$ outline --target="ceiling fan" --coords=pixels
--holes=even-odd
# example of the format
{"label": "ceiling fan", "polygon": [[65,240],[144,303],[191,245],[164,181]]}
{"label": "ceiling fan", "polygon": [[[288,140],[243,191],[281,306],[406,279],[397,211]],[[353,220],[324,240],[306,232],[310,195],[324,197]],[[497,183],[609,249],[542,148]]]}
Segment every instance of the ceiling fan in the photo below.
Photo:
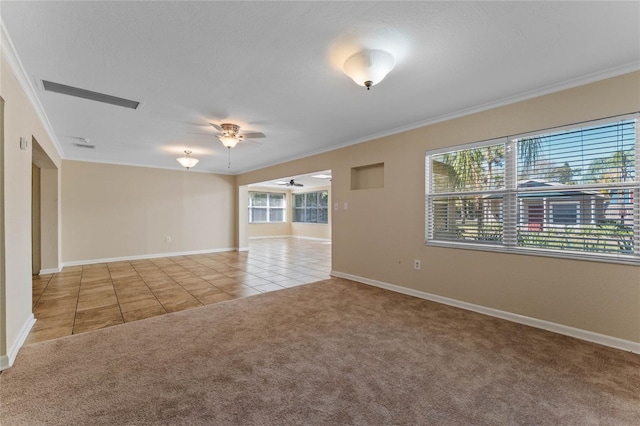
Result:
{"label": "ceiling fan", "polygon": [[215,136],[218,137],[224,146],[228,148],[233,148],[240,142],[246,140],[251,139],[266,138],[265,134],[261,132],[244,132],[240,133],[240,126],[230,123],[224,123],[220,125],[213,123],[208,123],[213,127],[220,132]]}
{"label": "ceiling fan", "polygon": [[258,132],[244,132],[240,133],[240,126],[230,123],[223,123],[220,125],[213,123],[208,123],[213,127],[220,132],[216,136],[229,151],[229,157],[228,168],[230,168],[230,150],[236,146],[240,142],[251,139],[264,138],[266,137],[264,133]]}
{"label": "ceiling fan", "polygon": [[288,187],[294,187],[292,186],[298,187],[302,187],[305,185],[298,183],[296,183],[293,178],[288,182],[282,182],[277,184],[282,185],[284,185]]}

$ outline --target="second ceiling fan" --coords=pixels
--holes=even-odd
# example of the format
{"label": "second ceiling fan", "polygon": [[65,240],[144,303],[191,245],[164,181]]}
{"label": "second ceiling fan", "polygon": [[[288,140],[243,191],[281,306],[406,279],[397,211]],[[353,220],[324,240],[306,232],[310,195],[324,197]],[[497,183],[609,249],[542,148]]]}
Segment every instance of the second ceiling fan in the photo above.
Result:
{"label": "second ceiling fan", "polygon": [[300,183],[295,182],[295,181],[296,180],[292,179],[288,182],[281,182],[277,184],[282,185],[284,185],[288,187],[303,187],[304,185]]}

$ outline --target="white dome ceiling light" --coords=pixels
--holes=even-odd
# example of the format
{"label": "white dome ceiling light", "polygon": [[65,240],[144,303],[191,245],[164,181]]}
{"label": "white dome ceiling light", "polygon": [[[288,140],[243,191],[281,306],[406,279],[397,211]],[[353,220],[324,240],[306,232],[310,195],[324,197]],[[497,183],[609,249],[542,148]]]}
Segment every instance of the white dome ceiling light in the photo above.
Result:
{"label": "white dome ceiling light", "polygon": [[343,68],[344,73],[352,79],[357,84],[361,86],[367,87],[367,90],[382,81],[385,77],[395,66],[395,59],[390,53],[382,50],[374,49],[364,49],[350,56],[345,62]]}
{"label": "white dome ceiling light", "polygon": [[189,150],[185,150],[185,156],[176,159],[180,164],[188,170],[196,165],[199,161],[200,160],[189,156],[193,152]]}

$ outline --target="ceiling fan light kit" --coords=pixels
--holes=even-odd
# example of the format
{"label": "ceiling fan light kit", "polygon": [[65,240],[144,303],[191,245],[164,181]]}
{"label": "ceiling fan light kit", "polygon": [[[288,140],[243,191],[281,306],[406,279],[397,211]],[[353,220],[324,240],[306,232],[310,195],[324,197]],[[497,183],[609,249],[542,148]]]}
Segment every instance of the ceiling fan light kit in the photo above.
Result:
{"label": "ceiling fan light kit", "polygon": [[395,66],[395,59],[390,53],[382,50],[374,49],[364,49],[350,56],[345,62],[343,68],[344,73],[352,79],[356,84],[366,87],[369,91],[371,86],[375,85],[382,81],[385,77]]}
{"label": "ceiling fan light kit", "polygon": [[230,123],[223,123],[219,125],[212,123],[208,123],[220,132],[220,133],[215,136],[220,140],[224,147],[228,148],[229,155],[228,168],[230,168],[230,150],[236,146],[240,142],[246,140],[245,137],[254,138],[265,138],[264,134],[260,132],[252,132],[239,134],[240,126]]}
{"label": "ceiling fan light kit", "polygon": [[193,152],[189,150],[185,150],[185,156],[176,159],[180,164],[188,170],[196,165],[199,161],[200,160],[189,156]]}
{"label": "ceiling fan light kit", "polygon": [[234,136],[224,135],[225,136],[220,136],[219,139],[221,142],[225,147],[230,149],[235,147],[239,141],[239,139]]}

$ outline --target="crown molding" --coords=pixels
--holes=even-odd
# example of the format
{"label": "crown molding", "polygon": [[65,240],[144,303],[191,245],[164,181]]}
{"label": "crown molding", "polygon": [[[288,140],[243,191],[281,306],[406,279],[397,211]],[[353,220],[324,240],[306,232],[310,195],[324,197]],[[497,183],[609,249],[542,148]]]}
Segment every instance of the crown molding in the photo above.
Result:
{"label": "crown molding", "polygon": [[236,175],[233,173],[219,172],[200,168],[198,169],[192,168],[188,170],[181,166],[177,167],[163,167],[159,166],[133,162],[114,161],[95,159],[88,159],[69,156],[62,159],[66,161],[73,161],[87,163],[91,163],[111,165],[120,166],[149,168],[161,170],[166,170],[180,172],[197,173],[212,174],[217,175],[232,176]]}
{"label": "crown molding", "polygon": [[275,162],[258,167],[237,172],[237,174],[243,174],[285,163],[351,146],[416,129],[485,111],[551,94],[630,73],[640,71],[640,61],[638,61],[593,73],[515,95],[497,100],[412,123],[385,131],[340,143]]}
{"label": "crown molding", "polygon": [[51,140],[61,159],[64,159],[63,151],[54,131],[52,126],[38,97],[37,92],[32,80],[28,75],[20,59],[6,27],[0,16],[0,52],[9,65],[33,108],[40,120],[47,134]]}

